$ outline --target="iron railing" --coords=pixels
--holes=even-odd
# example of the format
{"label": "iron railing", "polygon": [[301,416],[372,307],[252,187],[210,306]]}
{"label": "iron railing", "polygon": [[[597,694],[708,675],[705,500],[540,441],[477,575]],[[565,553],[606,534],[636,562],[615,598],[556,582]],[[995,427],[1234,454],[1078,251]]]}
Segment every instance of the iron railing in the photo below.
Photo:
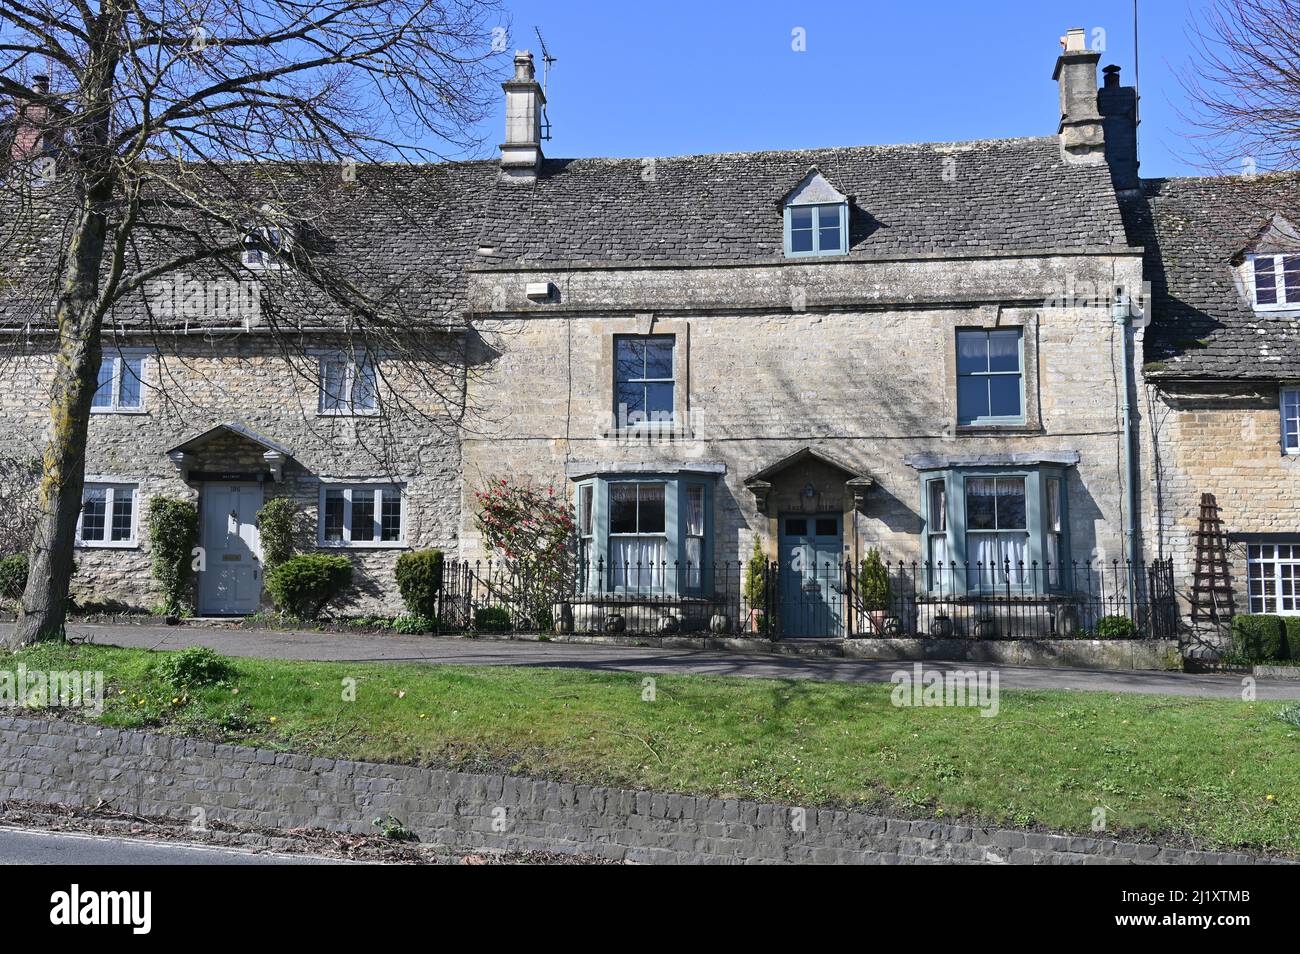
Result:
{"label": "iron railing", "polygon": [[742,561],[700,565],[681,563],[607,565],[602,561],[577,569],[563,581],[526,586],[500,563],[458,561],[446,563],[437,624],[442,631],[531,631],[654,635],[685,634],[745,635],[768,639],[808,637],[1065,638],[1175,637],[1179,628],[1171,562],[1085,561],[1062,564],[965,564],[887,563],[888,597],[873,606],[864,603],[859,568],[849,561],[788,568],[773,562],[750,565]]}

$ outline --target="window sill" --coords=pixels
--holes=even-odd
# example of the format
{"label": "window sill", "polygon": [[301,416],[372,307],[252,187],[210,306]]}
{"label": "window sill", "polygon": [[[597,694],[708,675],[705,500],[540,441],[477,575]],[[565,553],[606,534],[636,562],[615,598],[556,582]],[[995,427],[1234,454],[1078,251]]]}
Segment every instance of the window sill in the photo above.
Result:
{"label": "window sill", "polygon": [[386,550],[409,549],[408,543],[402,541],[373,541],[351,542],[332,542],[318,541],[317,547],[323,550]]}
{"label": "window sill", "polygon": [[373,410],[359,410],[339,411],[319,410],[315,413],[317,417],[358,417],[367,418],[380,416],[379,409]]}
{"label": "window sill", "polygon": [[88,542],[78,541],[75,545],[76,549],[136,550],[140,548],[138,541],[94,541]]}
{"label": "window sill", "polygon": [[1003,434],[1007,433],[1040,434],[1044,432],[1041,426],[1023,421],[1010,421],[1005,423],[993,422],[957,425],[956,430],[956,436],[979,436],[987,434]]}
{"label": "window sill", "polygon": [[148,411],[143,408],[122,408],[92,407],[89,412],[93,415],[113,415],[136,416],[147,415]]}
{"label": "window sill", "polygon": [[689,428],[672,425],[645,425],[647,426],[621,428],[608,426],[601,434],[601,438],[633,442],[648,442],[690,440],[694,439],[694,433]]}

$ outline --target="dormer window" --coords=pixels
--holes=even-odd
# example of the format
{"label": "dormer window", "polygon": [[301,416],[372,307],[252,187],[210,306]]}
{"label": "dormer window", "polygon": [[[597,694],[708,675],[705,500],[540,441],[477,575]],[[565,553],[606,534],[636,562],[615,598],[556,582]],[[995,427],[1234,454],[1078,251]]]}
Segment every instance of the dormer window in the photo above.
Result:
{"label": "dormer window", "polygon": [[260,227],[247,232],[243,239],[242,263],[249,269],[258,270],[269,270],[283,268],[284,258],[291,246],[288,238],[282,230],[274,227]]}
{"label": "dormer window", "polygon": [[1300,307],[1300,254],[1294,255],[1250,255],[1252,270],[1252,288],[1255,308],[1277,308]]}
{"label": "dormer window", "polygon": [[818,170],[812,169],[784,199],[784,252],[787,257],[845,255],[848,249],[849,198],[833,187]]}

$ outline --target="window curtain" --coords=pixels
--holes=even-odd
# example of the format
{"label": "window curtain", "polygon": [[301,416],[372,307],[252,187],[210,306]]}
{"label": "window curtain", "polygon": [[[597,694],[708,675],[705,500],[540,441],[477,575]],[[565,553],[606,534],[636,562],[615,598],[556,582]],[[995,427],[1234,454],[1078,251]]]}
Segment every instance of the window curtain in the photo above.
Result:
{"label": "window curtain", "polygon": [[1022,566],[1026,558],[1027,536],[1023,529],[1026,520],[1024,482],[1017,480],[997,480],[990,478],[971,478],[966,481],[968,528],[967,546],[968,578],[972,586],[989,586],[1004,584],[1021,585],[1025,580],[1026,569]]}
{"label": "window curtain", "polygon": [[664,585],[664,571],[666,556],[666,540],[662,537],[612,537],[610,541],[610,552],[612,577],[615,587],[635,589],[662,589]]}

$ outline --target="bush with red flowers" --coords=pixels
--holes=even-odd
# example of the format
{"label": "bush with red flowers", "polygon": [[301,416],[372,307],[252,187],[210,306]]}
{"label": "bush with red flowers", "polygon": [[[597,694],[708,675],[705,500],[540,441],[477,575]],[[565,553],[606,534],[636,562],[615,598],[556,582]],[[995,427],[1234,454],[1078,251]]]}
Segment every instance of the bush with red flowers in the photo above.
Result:
{"label": "bush with red flowers", "polygon": [[574,518],[568,499],[552,485],[543,487],[513,483],[504,478],[495,478],[475,494],[477,507],[476,524],[485,547],[499,565],[491,575],[491,584],[496,596],[513,609],[516,628],[550,628],[551,605],[568,592],[574,577]]}

